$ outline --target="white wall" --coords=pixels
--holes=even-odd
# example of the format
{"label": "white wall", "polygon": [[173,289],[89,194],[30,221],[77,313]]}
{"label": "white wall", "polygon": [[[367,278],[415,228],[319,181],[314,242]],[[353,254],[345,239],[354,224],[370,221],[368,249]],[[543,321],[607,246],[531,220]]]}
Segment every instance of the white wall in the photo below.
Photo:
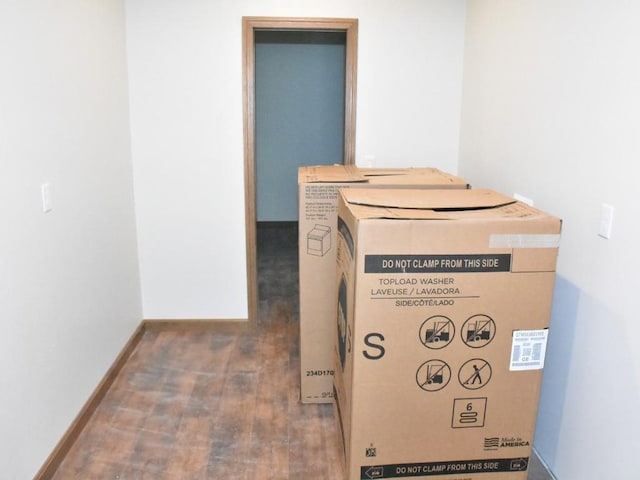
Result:
{"label": "white wall", "polygon": [[[640,467],[640,417],[635,414],[640,403],[640,350],[637,346],[637,273],[640,269],[640,250],[636,241],[640,234],[640,204],[637,194],[640,183],[640,64],[638,60],[640,4],[629,1],[609,2],[602,0],[471,0],[468,7],[459,174],[476,186],[487,186],[509,193],[517,192],[533,199],[538,206],[564,219],[551,333],[535,446],[560,480],[591,480],[637,478]],[[609,241],[598,236],[601,203],[615,206],[613,234]]]}
{"label": "white wall", "polygon": [[246,286],[242,114],[242,61],[241,16],[346,17],[359,19],[359,37],[356,160],[362,165],[363,156],[374,156],[373,166],[434,166],[454,173],[457,169],[459,123],[465,7],[465,0],[329,0],[322,2],[283,0],[278,1],[126,0],[136,208],[144,316],[148,318],[245,318],[247,314]]}
{"label": "white wall", "polygon": [[[43,463],[142,319],[136,249],[127,96],[123,7],[119,0],[61,0],[56,2],[21,0],[0,5],[0,233],[0,478],[31,479]],[[47,180],[52,186],[53,211],[42,212],[40,185]]]}

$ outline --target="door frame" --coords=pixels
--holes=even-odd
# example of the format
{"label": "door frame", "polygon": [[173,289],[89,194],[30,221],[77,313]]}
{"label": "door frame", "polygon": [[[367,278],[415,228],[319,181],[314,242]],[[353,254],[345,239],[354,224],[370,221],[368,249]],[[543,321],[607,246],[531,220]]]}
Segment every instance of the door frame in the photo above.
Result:
{"label": "door frame", "polygon": [[345,109],[344,162],[347,166],[355,164],[356,87],[358,19],[328,18],[248,17],[242,17],[243,58],[243,107],[245,202],[246,254],[248,308],[248,321],[253,322],[257,321],[258,315],[257,240],[255,157],[255,30],[304,31],[337,31],[346,33],[345,60]]}

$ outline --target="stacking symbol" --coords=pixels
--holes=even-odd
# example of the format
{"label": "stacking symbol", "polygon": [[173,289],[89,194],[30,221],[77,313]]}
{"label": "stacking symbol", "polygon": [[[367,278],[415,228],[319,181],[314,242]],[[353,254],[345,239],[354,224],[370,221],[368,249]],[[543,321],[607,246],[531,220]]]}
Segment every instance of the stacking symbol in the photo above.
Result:
{"label": "stacking symbol", "polygon": [[[453,407],[452,428],[477,428],[484,427],[487,402],[487,397],[478,397],[476,398],[458,398],[454,399]],[[489,439],[485,438],[485,449],[488,439],[490,442],[494,439]]]}

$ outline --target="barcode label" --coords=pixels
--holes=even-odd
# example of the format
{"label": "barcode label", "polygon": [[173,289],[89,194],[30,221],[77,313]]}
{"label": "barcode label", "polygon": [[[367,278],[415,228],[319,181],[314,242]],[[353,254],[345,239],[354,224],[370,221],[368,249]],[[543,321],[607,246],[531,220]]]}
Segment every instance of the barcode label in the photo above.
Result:
{"label": "barcode label", "polygon": [[548,329],[540,330],[519,330],[513,332],[512,343],[510,367],[511,371],[543,369],[544,364],[548,334]]}

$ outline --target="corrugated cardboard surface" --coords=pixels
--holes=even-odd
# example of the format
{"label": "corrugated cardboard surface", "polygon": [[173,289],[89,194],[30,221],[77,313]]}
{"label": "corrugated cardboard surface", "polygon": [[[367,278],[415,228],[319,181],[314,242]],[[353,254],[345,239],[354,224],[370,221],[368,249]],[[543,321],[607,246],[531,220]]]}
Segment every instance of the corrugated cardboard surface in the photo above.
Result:
{"label": "corrugated cardboard surface", "polygon": [[335,273],[337,226],[337,201],[339,189],[357,186],[372,188],[400,187],[429,188],[467,189],[469,184],[460,178],[432,168],[384,169],[363,169],[353,166],[334,165],[305,167],[299,168],[299,252],[300,298],[301,400],[305,403],[330,403],[332,398],[333,366],[333,326],[335,322]]}
{"label": "corrugated cardboard surface", "polygon": [[410,191],[343,189],[339,206],[338,269],[338,308],[335,334],[335,398],[338,421],[343,436],[348,480],[376,478],[419,478],[461,480],[501,479],[525,480],[531,450],[550,312],[561,220],[491,191]]}

